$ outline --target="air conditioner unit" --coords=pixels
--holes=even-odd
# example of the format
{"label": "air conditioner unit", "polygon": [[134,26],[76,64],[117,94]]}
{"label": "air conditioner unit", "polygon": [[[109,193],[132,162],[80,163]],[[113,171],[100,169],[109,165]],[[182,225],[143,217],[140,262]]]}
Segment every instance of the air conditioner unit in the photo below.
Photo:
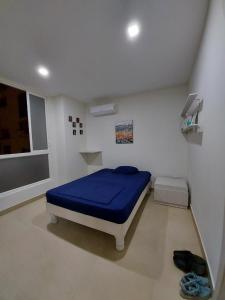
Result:
{"label": "air conditioner unit", "polygon": [[115,114],[117,112],[116,108],[116,104],[107,104],[103,105],[95,106],[90,107],[90,114],[92,114],[94,116],[102,116],[106,115]]}

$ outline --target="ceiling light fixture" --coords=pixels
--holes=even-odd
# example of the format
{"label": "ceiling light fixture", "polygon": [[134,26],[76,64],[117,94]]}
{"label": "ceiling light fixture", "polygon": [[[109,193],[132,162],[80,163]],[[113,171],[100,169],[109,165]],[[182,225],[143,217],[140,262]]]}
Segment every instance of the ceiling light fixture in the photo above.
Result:
{"label": "ceiling light fixture", "polygon": [[141,29],[139,22],[135,21],[133,21],[129,23],[127,27],[126,34],[127,32],[127,36],[130,40],[134,40],[135,39],[139,36]]}
{"label": "ceiling light fixture", "polygon": [[39,75],[45,78],[49,77],[49,73],[50,73],[48,69],[44,66],[38,66],[37,69],[37,73],[38,71]]}

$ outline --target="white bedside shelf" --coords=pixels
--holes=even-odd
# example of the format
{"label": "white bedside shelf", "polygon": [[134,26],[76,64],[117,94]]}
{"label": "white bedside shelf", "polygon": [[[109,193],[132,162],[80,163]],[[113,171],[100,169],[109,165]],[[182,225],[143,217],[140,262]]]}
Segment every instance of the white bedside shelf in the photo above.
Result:
{"label": "white bedside shelf", "polygon": [[79,153],[84,154],[91,154],[100,153],[103,151],[99,150],[83,150],[79,151]]}

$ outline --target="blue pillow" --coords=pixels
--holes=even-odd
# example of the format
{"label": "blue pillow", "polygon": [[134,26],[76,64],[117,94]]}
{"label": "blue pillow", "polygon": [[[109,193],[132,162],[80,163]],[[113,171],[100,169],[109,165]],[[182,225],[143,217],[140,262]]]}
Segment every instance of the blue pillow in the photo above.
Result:
{"label": "blue pillow", "polygon": [[138,172],[138,169],[136,167],[128,166],[120,166],[113,170],[114,173],[120,174],[124,174],[129,175],[134,174]]}

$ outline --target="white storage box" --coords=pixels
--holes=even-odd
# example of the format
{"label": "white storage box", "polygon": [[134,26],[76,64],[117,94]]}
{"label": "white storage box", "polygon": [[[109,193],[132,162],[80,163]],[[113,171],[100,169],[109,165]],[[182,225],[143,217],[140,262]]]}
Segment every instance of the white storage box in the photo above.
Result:
{"label": "white storage box", "polygon": [[188,207],[188,188],[187,184],[185,180],[181,178],[163,177],[157,177],[154,186],[154,200],[161,202],[159,203],[170,205],[182,207]]}

